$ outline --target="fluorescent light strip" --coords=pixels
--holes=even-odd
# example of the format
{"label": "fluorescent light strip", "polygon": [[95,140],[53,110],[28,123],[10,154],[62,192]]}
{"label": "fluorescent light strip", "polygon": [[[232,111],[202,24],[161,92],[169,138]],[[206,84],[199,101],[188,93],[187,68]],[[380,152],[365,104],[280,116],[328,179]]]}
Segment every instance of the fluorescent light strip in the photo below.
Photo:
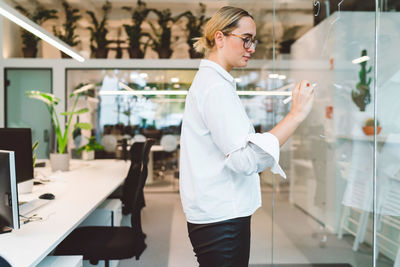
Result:
{"label": "fluorescent light strip", "polygon": [[[184,90],[135,90],[123,83],[119,81],[119,85],[128,91],[99,91],[99,95],[107,96],[124,95],[187,95],[188,91]],[[238,95],[257,96],[291,96],[293,92],[289,91],[282,91],[280,90],[288,89],[295,85],[291,83],[275,90],[271,91],[237,91]]]}
{"label": "fluorescent light strip", "polygon": [[[107,96],[126,95],[187,95],[188,91],[184,90],[135,90],[130,87],[122,82],[119,82],[119,85],[127,91],[99,91],[99,95]],[[290,96],[292,95],[291,91],[281,91],[287,89],[295,85],[292,83],[272,91],[237,91],[238,95],[257,96]]]}
{"label": "fluorescent light strip", "polygon": [[116,95],[187,95],[187,91],[179,90],[136,90],[130,89],[132,90],[122,91],[100,91],[99,94],[105,96],[105,95],[109,96]]}
{"label": "fluorescent light strip", "polygon": [[[128,91],[101,91],[100,90],[99,95],[106,96],[129,95],[187,95],[188,91],[178,90],[130,90]],[[290,96],[292,93],[289,91],[279,91],[273,90],[275,91],[237,91],[238,95],[255,96]]]}
{"label": "fluorescent light strip", "polygon": [[7,4],[0,0],[0,14],[2,15],[11,21],[40,38],[63,52],[68,55],[80,62],[82,62],[86,59],[78,53],[74,51],[74,49],[64,42],[59,39],[55,37],[43,28],[26,17],[17,11]]}
{"label": "fluorescent light strip", "polygon": [[353,64],[358,64],[369,60],[371,58],[368,56],[363,56],[358,58],[357,58],[353,60],[352,61]]}

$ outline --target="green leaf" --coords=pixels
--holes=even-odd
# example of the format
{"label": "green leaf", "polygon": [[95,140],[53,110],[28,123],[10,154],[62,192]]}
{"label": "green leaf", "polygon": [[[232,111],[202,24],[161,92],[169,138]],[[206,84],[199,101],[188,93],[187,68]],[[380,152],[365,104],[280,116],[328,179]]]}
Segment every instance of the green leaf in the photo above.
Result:
{"label": "green leaf", "polygon": [[90,110],[87,108],[83,108],[77,111],[71,111],[65,112],[61,112],[60,115],[67,116],[69,115],[80,114],[86,113]]}
{"label": "green leaf", "polygon": [[75,95],[85,92],[91,89],[94,89],[95,87],[95,85],[93,84],[86,84],[77,89],[72,92],[69,97],[71,98],[72,97]]}
{"label": "green leaf", "polygon": [[36,140],[32,147],[32,152],[33,150],[34,152],[35,148],[36,150],[39,144],[38,140]]}
{"label": "green leaf", "polygon": [[73,126],[76,128],[80,128],[84,130],[88,130],[92,129],[92,125],[89,123],[77,123]]}
{"label": "green leaf", "polygon": [[53,94],[36,91],[32,90],[34,91],[26,91],[26,95],[31,98],[34,99],[40,100],[41,101],[48,105],[57,105],[60,101],[61,100],[53,95]]}

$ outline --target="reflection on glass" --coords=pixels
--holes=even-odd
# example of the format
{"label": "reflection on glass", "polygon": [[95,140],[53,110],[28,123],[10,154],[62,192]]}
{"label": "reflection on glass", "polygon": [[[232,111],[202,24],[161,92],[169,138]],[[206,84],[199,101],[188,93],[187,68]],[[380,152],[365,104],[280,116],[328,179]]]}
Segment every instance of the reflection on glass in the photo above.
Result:
{"label": "reflection on glass", "polygon": [[[295,18],[297,13],[284,9],[282,1],[276,1],[276,60],[274,64],[274,72],[294,80],[307,79],[318,85],[313,110],[291,139],[281,150],[281,163],[287,166],[288,182],[263,174],[263,178],[271,184],[273,193],[264,193],[265,207],[272,197],[274,201],[273,214],[273,259],[273,263],[335,263],[350,266],[373,266],[374,257],[378,266],[393,266],[398,252],[400,226],[394,205],[398,203],[392,198],[396,193],[397,180],[392,177],[400,170],[397,157],[392,155],[398,148],[396,143],[387,139],[386,127],[396,121],[393,111],[397,106],[394,87],[391,95],[380,86],[389,88],[388,79],[399,69],[392,64],[383,63],[379,74],[379,62],[386,61],[378,56],[378,66],[374,64],[375,44],[375,7],[373,1],[313,1],[314,27],[294,40],[287,55],[281,48],[282,38],[279,28],[285,29],[289,12]],[[395,18],[397,12],[381,14],[381,27],[385,33],[380,44],[387,47],[380,52],[389,58],[395,51],[393,46],[399,33],[394,33],[393,25],[383,24],[384,16]],[[375,124],[380,124],[381,132],[377,136],[377,143],[375,147],[373,131]],[[378,84],[378,105],[375,105],[376,96],[374,90],[374,82]],[[374,69],[378,68],[378,81],[374,79]],[[374,108],[378,109],[378,122],[374,114]],[[372,123],[372,136],[367,130]],[[393,116],[391,121],[383,116]],[[377,171],[376,184],[373,174]],[[384,98],[393,104],[384,103]],[[377,153],[376,164],[373,153]]]}

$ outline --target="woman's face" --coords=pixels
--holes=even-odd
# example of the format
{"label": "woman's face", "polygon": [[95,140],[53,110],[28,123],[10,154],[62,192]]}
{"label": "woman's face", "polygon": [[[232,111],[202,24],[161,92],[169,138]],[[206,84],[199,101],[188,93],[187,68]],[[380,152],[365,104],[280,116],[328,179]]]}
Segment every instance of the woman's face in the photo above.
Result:
{"label": "woman's face", "polygon": [[244,42],[243,38],[247,37],[254,41],[256,34],[256,26],[252,18],[248,17],[242,17],[238,23],[238,27],[231,32],[231,34],[225,36],[224,48],[221,51],[226,62],[228,68],[239,67],[246,67],[251,55],[255,52],[255,48],[253,44],[247,50],[244,46]]}

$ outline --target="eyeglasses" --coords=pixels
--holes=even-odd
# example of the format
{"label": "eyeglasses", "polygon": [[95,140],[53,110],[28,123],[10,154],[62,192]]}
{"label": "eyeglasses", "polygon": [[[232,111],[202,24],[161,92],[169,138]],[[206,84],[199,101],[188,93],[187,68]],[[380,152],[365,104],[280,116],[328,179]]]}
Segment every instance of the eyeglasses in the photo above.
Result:
{"label": "eyeglasses", "polygon": [[236,34],[230,33],[224,33],[224,35],[237,37],[243,40],[243,47],[246,49],[250,49],[253,45],[255,50],[256,47],[258,42],[258,40],[253,39],[250,37]]}

